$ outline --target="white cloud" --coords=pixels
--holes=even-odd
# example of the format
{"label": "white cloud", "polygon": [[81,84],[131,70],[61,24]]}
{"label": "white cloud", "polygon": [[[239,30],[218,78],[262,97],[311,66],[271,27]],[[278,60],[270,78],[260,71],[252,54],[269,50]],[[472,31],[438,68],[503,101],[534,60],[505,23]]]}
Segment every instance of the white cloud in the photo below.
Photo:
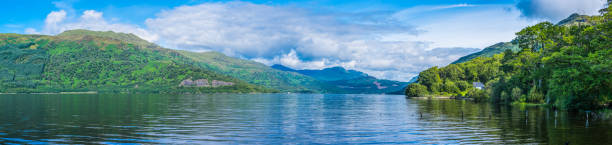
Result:
{"label": "white cloud", "polygon": [[[407,39],[403,40],[384,41],[378,38],[388,35],[402,35],[413,36],[419,33],[413,26],[398,22],[390,14],[373,16],[349,13],[318,13],[294,7],[261,5],[243,2],[229,2],[227,3],[207,3],[191,6],[183,6],[161,12],[157,17],[146,20],[146,25],[150,31],[159,34],[161,43],[171,48],[194,50],[212,50],[222,52],[231,56],[250,59],[270,65],[278,63],[299,69],[318,69],[334,66],[341,66],[352,69],[363,71],[377,77],[397,79],[406,81],[423,69],[434,65],[447,63],[453,61],[454,57],[440,56],[427,56],[427,59],[416,59],[420,56],[428,55],[429,43]],[[438,9],[449,9],[457,7],[471,7],[471,5],[463,4],[436,8]],[[463,55],[473,52],[473,48],[469,50],[460,49],[457,55]]]}
{"label": "white cloud", "polygon": [[66,19],[66,11],[62,10],[58,11],[53,11],[46,16],[45,23],[44,32],[54,31],[60,29],[61,25],[59,24],[62,22]]}
{"label": "white cloud", "polygon": [[53,11],[47,15],[47,17],[45,20],[45,25],[41,31],[39,31],[33,28],[28,28],[24,31],[29,34],[44,34],[55,35],[67,30],[80,29],[85,29],[99,31],[111,31],[128,33],[132,33],[146,40],[151,41],[155,41],[159,38],[157,35],[135,25],[118,23],[111,23],[107,21],[103,18],[103,13],[93,10],[87,10],[82,13],[81,16],[75,19],[69,19],[65,10],[61,10],[59,11]]}
{"label": "white cloud", "polygon": [[[364,13],[317,12],[289,6],[272,6],[255,4],[244,2],[229,2],[225,3],[206,3],[190,6],[182,6],[163,11],[152,18],[146,20],[145,27],[107,21],[101,11],[88,10],[73,18],[63,10],[51,12],[47,18],[46,25],[40,32],[44,34],[55,34],[72,29],[84,29],[133,33],[147,40],[156,42],[168,48],[181,49],[196,51],[218,51],[234,57],[250,59],[269,65],[278,63],[298,69],[318,69],[334,66],[340,66],[365,72],[373,76],[381,78],[407,81],[421,71],[435,65],[444,65],[477,50],[471,48],[482,48],[500,41],[509,41],[520,28],[532,23],[521,20],[518,11],[505,11],[506,6],[478,6],[466,4],[440,6],[416,7],[396,12]],[[436,14],[441,11],[458,11],[453,13],[442,15]],[[34,29],[27,29],[27,33],[39,33]]]}
{"label": "white cloud", "polygon": [[573,13],[577,13],[590,15],[594,15],[598,14],[598,10],[602,8],[606,4],[606,0],[519,0],[516,6],[522,13],[525,17],[537,19],[544,19],[549,20],[555,22],[559,21],[567,17]]}

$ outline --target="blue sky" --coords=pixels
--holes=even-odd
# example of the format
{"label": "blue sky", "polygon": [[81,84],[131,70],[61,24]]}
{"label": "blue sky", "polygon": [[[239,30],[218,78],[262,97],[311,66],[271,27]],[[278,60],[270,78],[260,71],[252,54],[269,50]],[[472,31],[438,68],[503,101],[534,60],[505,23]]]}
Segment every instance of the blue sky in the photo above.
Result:
{"label": "blue sky", "polygon": [[[0,24],[4,26],[0,31],[3,32],[11,32],[18,33],[24,31],[17,28],[30,27],[39,27],[43,25],[43,21],[49,12],[62,9],[73,9],[76,11],[95,10],[105,12],[105,16],[116,18],[136,24],[142,24],[145,19],[153,16],[160,11],[183,5],[192,5],[209,2],[228,2],[232,0],[213,1],[215,0],[148,0],[144,1],[130,0],[112,0],[96,1],[74,0],[34,0],[30,1],[6,1],[0,10],[1,14],[0,19],[4,20]],[[317,9],[330,9],[342,11],[373,11],[398,10],[420,5],[447,5],[467,3],[472,4],[512,4],[514,0],[415,0],[383,0],[361,1],[333,0],[299,0],[295,1],[279,0],[244,0],[244,2],[249,2],[257,4],[293,6]]]}
{"label": "blue sky", "polygon": [[462,56],[499,42],[509,41],[514,38],[514,33],[527,26],[544,21],[556,22],[575,12],[592,15],[605,4],[604,0],[381,0],[359,1],[321,0],[280,1],[268,0],[238,1],[183,0],[149,0],[145,1],[123,0],[89,1],[81,0],[41,0],[37,1],[6,1],[0,8],[0,33],[21,33],[54,35],[70,29],[86,29],[102,31],[112,31],[136,34],[144,39],[168,48],[196,51],[218,51],[230,56],[253,60],[269,65],[281,64],[298,69],[317,69],[335,66],[340,66],[365,72],[376,77],[406,81],[428,67],[445,65]]}

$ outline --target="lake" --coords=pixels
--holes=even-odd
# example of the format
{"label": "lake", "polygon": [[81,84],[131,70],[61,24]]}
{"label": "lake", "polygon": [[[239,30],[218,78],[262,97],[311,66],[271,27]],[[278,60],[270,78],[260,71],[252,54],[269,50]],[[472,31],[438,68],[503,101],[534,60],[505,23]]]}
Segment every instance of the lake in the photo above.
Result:
{"label": "lake", "polygon": [[209,95],[0,95],[0,143],[57,143],[62,144],[87,143],[113,144],[117,143],[204,144],[390,144],[562,144],[567,142],[571,144],[612,144],[612,116],[610,111],[568,113],[541,107],[517,106],[502,106],[458,100],[407,99],[403,96],[391,95],[347,95],[325,94],[213,94]]}

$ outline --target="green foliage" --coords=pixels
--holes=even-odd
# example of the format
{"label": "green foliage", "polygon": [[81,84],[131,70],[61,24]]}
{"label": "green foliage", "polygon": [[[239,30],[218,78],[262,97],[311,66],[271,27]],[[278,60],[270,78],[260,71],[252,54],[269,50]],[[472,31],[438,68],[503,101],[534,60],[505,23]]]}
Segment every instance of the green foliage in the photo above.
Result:
{"label": "green foliage", "polygon": [[443,91],[443,83],[437,82],[429,86],[429,90],[433,93],[438,94],[438,93]]}
{"label": "green foliage", "polygon": [[450,81],[445,81],[443,88],[444,93],[445,92],[451,93],[455,94],[453,93],[459,93],[460,91],[458,86],[457,88],[457,85],[453,82],[449,80]]}
{"label": "green foliage", "polygon": [[427,92],[427,87],[423,85],[417,83],[413,83],[409,85],[408,86],[406,89],[406,95],[410,97],[422,97],[426,95],[427,95],[428,91]]}
{"label": "green foliage", "polygon": [[[133,93],[198,93],[231,92],[247,93],[252,92],[269,92],[273,90],[255,86],[228,76],[222,75],[197,66],[191,65],[192,61],[172,50],[162,48],[156,45],[147,42],[133,35],[108,32],[99,32],[79,30],[65,32],[57,36],[26,35],[8,34],[0,34],[0,64],[0,92],[28,93],[43,92],[81,92],[90,91],[120,93],[120,92]],[[206,79],[210,81],[214,80],[235,83],[231,86],[213,87],[179,87],[180,82],[186,79]]]}
{"label": "green foliage", "polygon": [[[438,72],[438,67],[433,67],[424,71],[419,74],[418,82],[419,82],[424,85],[429,86],[431,86],[436,83],[442,83],[442,81]],[[431,88],[430,91],[433,91]],[[439,89],[434,89],[437,90]]]}
{"label": "green foliage", "polygon": [[453,62],[450,64],[456,64],[464,62],[480,57],[492,57],[493,55],[501,53],[507,50],[514,52],[516,52],[520,51],[520,49],[517,45],[510,42],[501,42],[488,47],[483,49],[484,50],[468,55],[464,56]]}
{"label": "green foliage", "polygon": [[500,96],[502,102],[507,103],[512,102],[512,99],[510,95],[504,91],[503,91]]}
{"label": "green foliage", "polygon": [[[453,81],[461,91],[468,89],[466,97],[481,101],[486,98],[495,103],[523,102],[530,103],[547,103],[560,108],[575,109],[590,109],[612,103],[612,21],[610,21],[609,7],[602,11],[603,16],[584,16],[574,15],[557,25],[547,22],[528,27],[517,33],[517,37],[513,41],[521,51],[512,51],[512,49],[506,49],[497,54],[490,57],[477,57],[462,63],[452,64],[442,68],[434,67],[420,73],[418,83],[422,84],[427,87],[431,93],[439,94],[454,93],[455,90],[446,85]],[[486,90],[471,89],[460,86],[464,82],[481,82],[486,84]],[[445,89],[439,89],[439,81],[445,79]]]}
{"label": "green foliage", "polygon": [[269,67],[263,64],[251,61],[229,57],[217,52],[204,52],[200,53],[187,51],[177,51],[182,55],[189,59],[193,60],[193,64],[212,71],[230,76],[245,81],[249,83],[274,89],[285,92],[301,92],[305,93],[322,92],[328,92],[329,88],[326,84],[308,76],[297,73],[278,70]]}
{"label": "green foliage", "polygon": [[466,81],[460,80],[455,83],[460,91],[464,91],[470,89],[468,88],[472,87],[472,85]]}
{"label": "green foliage", "polygon": [[475,88],[472,88],[467,92],[466,97],[469,98],[470,98],[477,102],[481,102],[486,101],[490,98],[489,97],[485,91],[486,90],[483,90]]}
{"label": "green foliage", "polygon": [[533,87],[529,92],[527,98],[527,102],[538,103],[544,103],[544,95],[537,90],[536,87]]}
{"label": "green foliage", "polygon": [[522,95],[523,94],[521,89],[517,87],[514,87],[511,91],[511,100],[512,98],[511,102],[516,101],[518,101]]}

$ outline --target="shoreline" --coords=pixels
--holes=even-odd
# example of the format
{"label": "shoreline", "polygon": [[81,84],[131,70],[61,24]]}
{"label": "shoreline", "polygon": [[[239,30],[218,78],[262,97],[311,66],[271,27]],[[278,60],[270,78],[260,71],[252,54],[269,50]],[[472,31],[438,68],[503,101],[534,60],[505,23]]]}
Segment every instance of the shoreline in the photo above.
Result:
{"label": "shoreline", "polygon": [[416,99],[456,99],[456,98],[448,96],[439,96],[437,97],[409,97],[407,98]]}
{"label": "shoreline", "polygon": [[8,95],[25,94],[98,94],[98,92],[96,91],[89,91],[85,92],[45,92],[39,93],[41,92],[37,93],[0,93],[0,95]]}

